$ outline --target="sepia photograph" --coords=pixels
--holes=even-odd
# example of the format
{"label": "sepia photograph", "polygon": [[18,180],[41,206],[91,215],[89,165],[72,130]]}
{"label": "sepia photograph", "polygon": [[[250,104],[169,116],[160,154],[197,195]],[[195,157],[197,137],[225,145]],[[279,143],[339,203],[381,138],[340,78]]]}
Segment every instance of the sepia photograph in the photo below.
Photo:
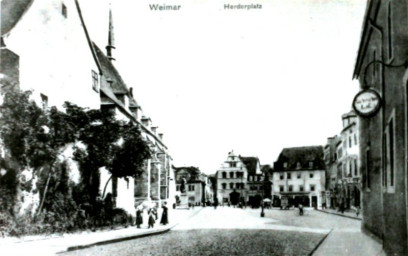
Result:
{"label": "sepia photograph", "polygon": [[74,0],[0,0],[0,255],[60,256],[89,255],[125,255],[190,256],[194,255],[356,256],[408,256],[408,0]]}

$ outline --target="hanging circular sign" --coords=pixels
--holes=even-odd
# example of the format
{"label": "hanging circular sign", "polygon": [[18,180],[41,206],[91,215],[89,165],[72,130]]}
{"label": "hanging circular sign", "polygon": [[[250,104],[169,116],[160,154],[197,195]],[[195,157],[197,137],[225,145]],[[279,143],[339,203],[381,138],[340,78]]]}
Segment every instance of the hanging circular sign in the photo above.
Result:
{"label": "hanging circular sign", "polygon": [[380,96],[375,90],[371,89],[366,89],[361,91],[355,96],[355,97],[353,101],[353,108],[359,116],[366,117],[370,117],[374,115],[378,112],[381,107],[381,98]]}

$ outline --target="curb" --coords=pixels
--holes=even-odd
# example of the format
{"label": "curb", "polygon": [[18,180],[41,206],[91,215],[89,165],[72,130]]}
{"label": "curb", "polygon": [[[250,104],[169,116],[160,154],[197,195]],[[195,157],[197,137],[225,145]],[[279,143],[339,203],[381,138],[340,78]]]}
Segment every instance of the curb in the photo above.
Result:
{"label": "curb", "polygon": [[333,227],[320,241],[315,247],[308,255],[308,256],[312,256],[317,250],[329,235],[333,231]]}
{"label": "curb", "polygon": [[110,239],[103,241],[98,242],[85,245],[74,246],[68,247],[66,250],[59,252],[56,253],[59,254],[66,252],[89,248],[95,246],[105,245],[107,244],[120,242],[149,236],[161,234],[168,232],[173,227],[170,227],[165,229],[135,235],[123,237],[122,238]]}
{"label": "curb", "polygon": [[361,222],[362,218],[361,218],[350,216],[344,215],[336,213],[328,212],[323,210],[317,209],[315,209],[316,211],[323,212],[323,213],[335,215],[339,216],[353,219],[358,220],[360,220]]}
{"label": "curb", "polygon": [[[57,252],[57,254],[61,254],[67,252],[84,249],[89,248],[95,246],[105,245],[108,244],[120,242],[135,239],[145,237],[162,234],[168,232],[176,226],[181,222],[178,222],[171,225],[170,225],[166,228],[158,230],[153,230],[149,232],[127,236],[119,238],[111,239],[106,239],[108,240],[93,243],[84,245],[72,246],[68,247],[64,250],[59,252]],[[188,217],[188,219],[191,218],[199,213],[203,208],[201,208]]]}

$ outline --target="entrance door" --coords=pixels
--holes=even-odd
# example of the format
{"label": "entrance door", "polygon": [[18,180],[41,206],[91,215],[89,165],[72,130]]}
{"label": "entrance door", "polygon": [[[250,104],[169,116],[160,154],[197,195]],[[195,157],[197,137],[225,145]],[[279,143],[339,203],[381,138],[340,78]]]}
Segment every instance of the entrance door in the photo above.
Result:
{"label": "entrance door", "polygon": [[312,196],[312,207],[316,209],[317,207],[317,203],[318,199],[317,201],[317,196]]}

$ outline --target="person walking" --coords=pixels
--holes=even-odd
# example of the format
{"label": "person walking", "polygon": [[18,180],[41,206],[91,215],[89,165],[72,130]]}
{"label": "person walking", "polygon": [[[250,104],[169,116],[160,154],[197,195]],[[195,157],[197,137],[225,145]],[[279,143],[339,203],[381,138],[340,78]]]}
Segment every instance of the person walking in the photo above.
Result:
{"label": "person walking", "polygon": [[149,217],[148,218],[148,228],[153,228],[155,223],[154,214],[154,208],[150,208],[148,212]]}
{"label": "person walking", "polygon": [[143,223],[143,215],[142,217],[143,212],[142,207],[138,206],[137,208],[136,215],[136,224],[137,228],[140,228],[140,225],[144,224]]}
{"label": "person walking", "polygon": [[303,216],[304,212],[303,209],[303,205],[301,204],[300,203],[298,207],[299,209],[299,215],[302,216]]}
{"label": "person walking", "polygon": [[161,218],[160,224],[165,225],[169,224],[168,223],[168,209],[166,205],[166,203],[165,201],[162,207],[163,210]]}

